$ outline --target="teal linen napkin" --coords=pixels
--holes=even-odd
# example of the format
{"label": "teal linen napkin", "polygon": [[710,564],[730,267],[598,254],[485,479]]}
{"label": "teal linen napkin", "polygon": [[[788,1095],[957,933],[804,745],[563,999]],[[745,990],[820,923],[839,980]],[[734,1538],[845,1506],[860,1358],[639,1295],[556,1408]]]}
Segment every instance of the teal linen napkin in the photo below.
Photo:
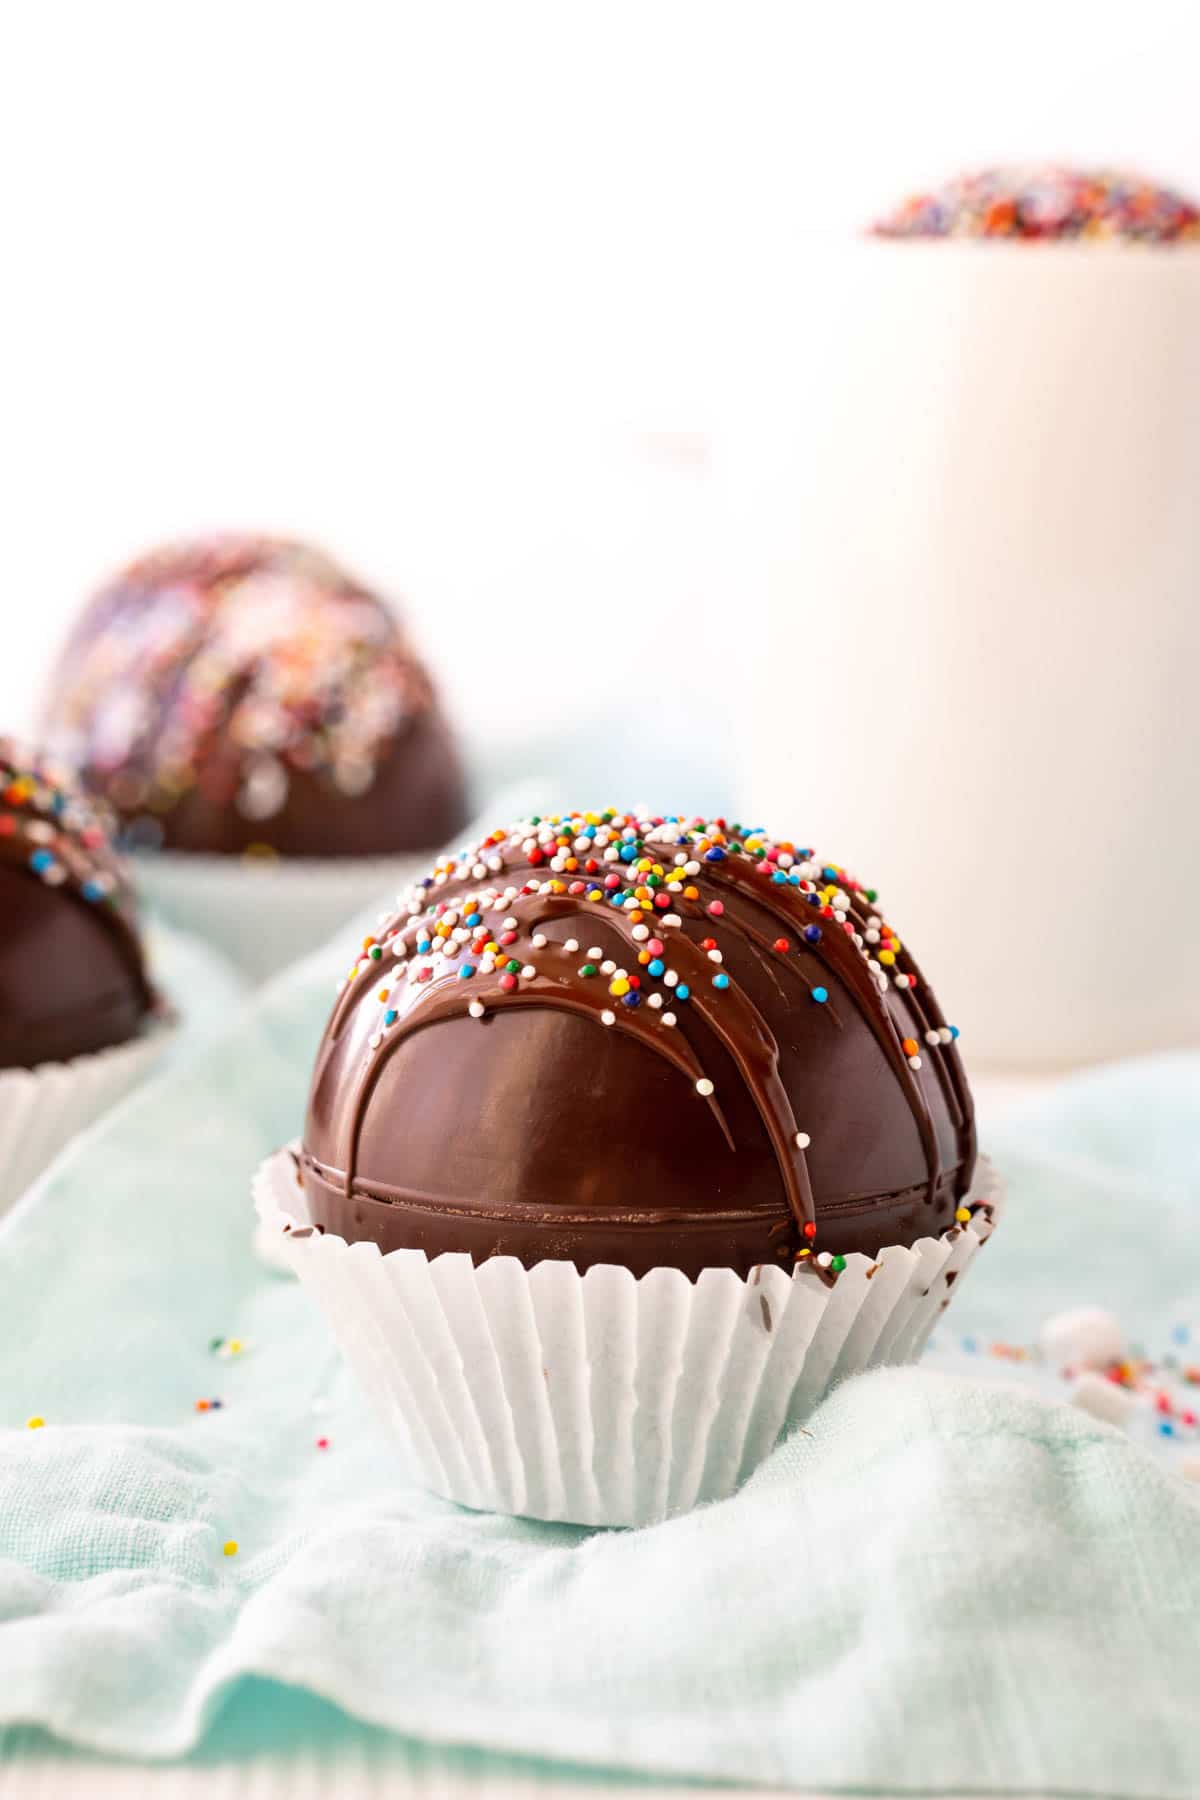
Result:
{"label": "teal linen napkin", "polygon": [[[260,1677],[297,1687],[413,1738],[610,1767],[847,1791],[1067,1792],[1181,1799],[1199,1792],[1200,1493],[1133,1441],[1029,1390],[930,1370],[878,1373],[843,1384],[735,1499],[644,1532],[594,1532],[472,1514],[421,1492],[366,1413],[306,1295],[261,1271],[250,1253],[249,1177],[259,1158],[298,1127],[313,1042],[345,956],[338,950],[296,967],[231,1018],[226,1034],[146,1087],[75,1144],[0,1230],[0,1521],[0,1725],[35,1724],[76,1745],[154,1758],[195,1746],[219,1706]],[[1196,1256],[1200,1058],[1178,1057],[1083,1078],[1009,1123],[989,1144],[1011,1179],[1008,1217],[947,1319],[946,1337],[1027,1337],[1052,1308],[1083,1299],[1113,1304],[1144,1334],[1200,1318]]]}

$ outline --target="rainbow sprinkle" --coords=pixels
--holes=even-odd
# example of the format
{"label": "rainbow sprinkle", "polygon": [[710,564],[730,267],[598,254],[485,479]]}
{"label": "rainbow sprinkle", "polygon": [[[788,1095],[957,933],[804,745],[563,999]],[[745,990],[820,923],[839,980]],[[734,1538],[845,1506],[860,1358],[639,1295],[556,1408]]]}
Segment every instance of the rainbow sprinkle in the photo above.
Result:
{"label": "rainbow sprinkle", "polygon": [[1024,168],[992,168],[959,177],[936,190],[911,196],[871,229],[874,236],[909,239],[974,239],[1171,245],[1200,241],[1200,207],[1177,192],[1124,172],[1045,165]]}

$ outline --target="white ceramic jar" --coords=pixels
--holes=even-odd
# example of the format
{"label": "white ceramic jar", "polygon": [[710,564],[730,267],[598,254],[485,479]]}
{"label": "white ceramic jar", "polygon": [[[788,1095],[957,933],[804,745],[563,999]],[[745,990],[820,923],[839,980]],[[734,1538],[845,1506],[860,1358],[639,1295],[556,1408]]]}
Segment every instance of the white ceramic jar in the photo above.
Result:
{"label": "white ceramic jar", "polygon": [[974,1064],[1048,1067],[1200,1041],[1200,958],[1190,944],[1200,873],[1200,249],[867,242],[799,261],[757,296],[738,393],[730,398],[718,444],[727,554],[724,610],[739,657],[742,804],[780,831],[789,821],[876,885],[901,936],[907,927]]}

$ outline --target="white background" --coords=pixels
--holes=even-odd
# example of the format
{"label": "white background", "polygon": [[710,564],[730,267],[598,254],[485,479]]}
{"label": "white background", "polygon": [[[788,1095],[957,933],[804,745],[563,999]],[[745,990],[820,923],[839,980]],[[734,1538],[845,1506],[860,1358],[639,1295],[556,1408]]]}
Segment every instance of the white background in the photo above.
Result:
{"label": "white background", "polygon": [[651,698],[686,681],[697,739],[714,642],[689,666],[665,621],[708,614],[714,588],[705,449],[755,323],[758,284],[820,274],[822,252],[906,189],[977,161],[1027,155],[1113,159],[1200,189],[1196,30],[1188,4],[816,7],[801,4],[404,6],[212,3],[200,7],[106,2],[6,7],[0,17],[0,181],[3,193],[0,432],[0,721],[27,726],[38,679],[80,595],[118,560],[168,533],[235,523],[314,534],[403,595],[462,715],[512,732],[513,699],[532,685],[544,723],[586,717],[618,692]]}

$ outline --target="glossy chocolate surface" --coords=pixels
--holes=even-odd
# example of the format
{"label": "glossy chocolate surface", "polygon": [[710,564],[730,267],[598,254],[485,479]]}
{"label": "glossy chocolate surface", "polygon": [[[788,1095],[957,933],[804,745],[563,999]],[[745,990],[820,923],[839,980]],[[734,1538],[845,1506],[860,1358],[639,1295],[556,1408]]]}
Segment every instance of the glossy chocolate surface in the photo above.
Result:
{"label": "glossy chocolate surface", "polygon": [[73,791],[62,774],[0,739],[0,1070],[66,1060],[123,1043],[136,1036],[154,1005],[143,962],[131,892],[112,849],[101,813]]}
{"label": "glossy chocolate surface", "polygon": [[639,1275],[654,1266],[750,1268],[906,1244],[952,1227],[976,1160],[972,1104],[952,1033],[908,951],[884,923],[870,891],[805,850],[723,824],[594,814],[522,825],[439,867],[430,883],[411,894],[365,948],[337,1002],[316,1061],[301,1171],[314,1222],[349,1239],[490,1257],[623,1264]]}
{"label": "glossy chocolate surface", "polygon": [[457,748],[426,672],[391,610],[322,553],[287,540],[221,537],[162,549],[126,570],[95,597],[77,624],[54,677],[45,711],[46,740],[120,816],[128,843],[138,848],[316,857],[388,854],[442,843],[462,824],[467,804]]}

